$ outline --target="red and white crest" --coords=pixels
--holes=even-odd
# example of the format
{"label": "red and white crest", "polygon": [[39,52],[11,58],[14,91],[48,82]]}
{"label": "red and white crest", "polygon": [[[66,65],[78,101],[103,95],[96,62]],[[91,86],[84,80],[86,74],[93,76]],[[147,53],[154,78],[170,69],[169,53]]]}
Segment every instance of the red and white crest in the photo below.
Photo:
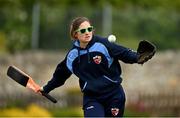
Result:
{"label": "red and white crest", "polygon": [[101,56],[95,56],[94,58],[93,56],[93,60],[96,64],[100,64],[102,59]]}
{"label": "red and white crest", "polygon": [[119,112],[119,109],[117,108],[111,108],[111,112],[113,116],[117,116]]}

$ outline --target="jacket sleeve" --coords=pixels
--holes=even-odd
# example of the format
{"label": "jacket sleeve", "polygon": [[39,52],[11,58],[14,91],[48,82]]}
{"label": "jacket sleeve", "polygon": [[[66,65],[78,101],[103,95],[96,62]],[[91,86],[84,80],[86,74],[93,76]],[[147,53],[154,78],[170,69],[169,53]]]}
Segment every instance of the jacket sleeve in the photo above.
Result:
{"label": "jacket sleeve", "polygon": [[109,42],[107,39],[103,39],[105,40],[103,41],[109,52],[112,57],[119,60],[123,61],[123,62],[132,64],[133,63],[137,63],[138,58],[139,56],[137,52],[133,51],[130,49],[120,45],[113,43]]}
{"label": "jacket sleeve", "polygon": [[64,84],[66,80],[70,77],[72,73],[71,72],[67,67],[66,64],[66,57],[62,62],[58,64],[51,80],[49,81],[48,82],[43,88],[44,92],[48,93],[52,90]]}

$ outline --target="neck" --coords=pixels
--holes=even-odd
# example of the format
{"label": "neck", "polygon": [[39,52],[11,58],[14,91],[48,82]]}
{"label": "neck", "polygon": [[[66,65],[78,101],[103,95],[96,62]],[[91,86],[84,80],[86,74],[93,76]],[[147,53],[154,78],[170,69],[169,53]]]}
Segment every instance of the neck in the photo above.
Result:
{"label": "neck", "polygon": [[81,41],[80,46],[82,48],[86,48],[88,44],[88,42],[86,43],[82,43]]}

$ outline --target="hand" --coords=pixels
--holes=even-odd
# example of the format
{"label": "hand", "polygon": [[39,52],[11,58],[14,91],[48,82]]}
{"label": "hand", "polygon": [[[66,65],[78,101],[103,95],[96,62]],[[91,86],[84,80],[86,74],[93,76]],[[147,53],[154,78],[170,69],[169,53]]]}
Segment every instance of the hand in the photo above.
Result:
{"label": "hand", "polygon": [[138,62],[136,63],[140,64],[143,64],[149,60],[154,56],[155,52],[150,52],[152,53],[146,53],[140,54],[138,58]]}
{"label": "hand", "polygon": [[156,46],[153,44],[145,40],[141,41],[140,41],[137,51],[137,52],[139,55],[137,63],[139,64],[143,64],[149,60],[153,57],[156,51]]}
{"label": "hand", "polygon": [[43,87],[39,87],[39,90],[38,88],[37,93],[42,94],[43,91],[44,93],[44,91]]}

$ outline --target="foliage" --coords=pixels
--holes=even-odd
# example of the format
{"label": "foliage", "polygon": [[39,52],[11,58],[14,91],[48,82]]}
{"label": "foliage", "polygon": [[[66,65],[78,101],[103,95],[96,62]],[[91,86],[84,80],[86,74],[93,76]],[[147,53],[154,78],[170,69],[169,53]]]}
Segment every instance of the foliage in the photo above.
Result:
{"label": "foliage", "polygon": [[3,52],[7,51],[6,50],[6,45],[5,47],[6,43],[6,39],[5,41],[6,38],[4,33],[2,32],[0,32],[0,50]]}
{"label": "foliage", "polygon": [[[131,48],[135,48],[135,43],[142,39],[147,39],[153,42],[157,45],[158,49],[164,50],[165,49],[179,49],[179,45],[180,15],[179,16],[180,8],[180,4],[179,0],[138,0],[76,0],[11,0],[0,0],[0,32],[1,37],[0,46],[6,51],[13,53],[24,50],[31,49],[31,43],[32,21],[32,11],[34,3],[39,3],[41,11],[40,12],[40,26],[39,49],[66,49],[71,47],[71,43],[69,35],[69,25],[72,19],[76,16],[84,16],[89,17],[96,29],[96,33],[102,36],[103,9],[108,5],[112,6],[112,32],[119,37],[118,42],[124,42],[129,46],[134,46]],[[128,43],[125,41],[119,39],[124,39],[128,41]]]}
{"label": "foliage", "polygon": [[50,117],[52,116],[50,112],[45,109],[34,104],[29,105],[26,109],[15,108],[17,107],[12,108],[4,109],[0,111],[0,117]]}
{"label": "foliage", "polygon": [[52,109],[50,110],[53,116],[56,117],[83,117],[83,113],[82,108],[77,106],[78,107],[69,107]]}
{"label": "foliage", "polygon": [[[150,9],[152,10],[138,9],[131,8],[122,11],[114,12],[115,19],[113,23],[114,29],[113,27],[113,32],[129,42],[129,43],[133,43],[132,40],[136,40],[136,41],[145,39],[154,42],[158,47],[158,49],[167,49],[171,48],[172,49],[179,48],[178,43],[177,43],[179,39],[180,36],[178,32],[179,32],[179,25],[178,27],[180,15],[178,13],[170,11],[165,11],[162,9]],[[116,24],[119,20],[119,26],[116,27]]]}

